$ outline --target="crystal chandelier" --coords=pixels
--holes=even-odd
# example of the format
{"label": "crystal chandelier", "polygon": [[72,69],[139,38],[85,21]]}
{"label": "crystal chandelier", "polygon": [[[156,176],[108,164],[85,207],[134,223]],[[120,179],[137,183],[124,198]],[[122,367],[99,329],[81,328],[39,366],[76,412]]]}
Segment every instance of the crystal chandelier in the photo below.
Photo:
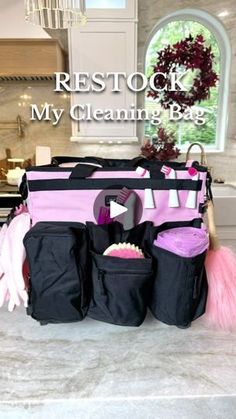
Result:
{"label": "crystal chandelier", "polygon": [[66,29],[72,26],[78,26],[86,23],[86,9],[85,0],[25,0],[25,17],[26,21],[40,26],[44,28],[53,29]]}

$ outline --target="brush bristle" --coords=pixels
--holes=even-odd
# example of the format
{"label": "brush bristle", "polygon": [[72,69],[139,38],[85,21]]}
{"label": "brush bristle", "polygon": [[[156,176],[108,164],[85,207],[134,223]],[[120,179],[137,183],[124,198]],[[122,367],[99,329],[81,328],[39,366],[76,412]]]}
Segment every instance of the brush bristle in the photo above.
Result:
{"label": "brush bristle", "polygon": [[131,193],[131,192],[128,188],[124,187],[119,191],[118,197],[117,195],[116,202],[119,204],[124,204],[127,200]]}
{"label": "brush bristle", "polygon": [[108,247],[104,253],[103,254],[103,255],[116,257],[128,259],[137,259],[144,258],[143,252],[138,247],[133,244],[127,243],[117,243],[119,244],[114,244]]}

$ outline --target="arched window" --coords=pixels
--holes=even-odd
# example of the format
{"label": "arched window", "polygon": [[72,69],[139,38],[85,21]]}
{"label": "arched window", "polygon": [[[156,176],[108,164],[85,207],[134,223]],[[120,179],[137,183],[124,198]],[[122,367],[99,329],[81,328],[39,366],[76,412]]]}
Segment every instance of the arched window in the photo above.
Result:
{"label": "arched window", "polygon": [[[204,117],[206,121],[204,125],[198,125],[193,121],[169,121],[169,111],[164,110],[158,102],[150,97],[145,96],[145,106],[151,114],[154,109],[161,110],[161,126],[174,133],[178,145],[181,149],[185,149],[193,142],[197,141],[202,143],[207,150],[212,151],[223,151],[226,137],[227,121],[227,112],[229,85],[230,55],[230,44],[224,28],[219,21],[207,13],[203,11],[192,9],[184,9],[173,13],[159,22],[153,31],[149,39],[146,51],[146,58],[145,67],[146,75],[150,76],[153,71],[153,65],[156,61],[158,51],[170,44],[171,45],[185,38],[191,34],[194,37],[201,34],[204,38],[207,46],[211,46],[214,57],[214,70],[219,77],[216,87],[212,88],[208,99],[194,105],[193,110],[204,109]],[[145,136],[155,138],[158,126],[146,121],[145,126]]]}

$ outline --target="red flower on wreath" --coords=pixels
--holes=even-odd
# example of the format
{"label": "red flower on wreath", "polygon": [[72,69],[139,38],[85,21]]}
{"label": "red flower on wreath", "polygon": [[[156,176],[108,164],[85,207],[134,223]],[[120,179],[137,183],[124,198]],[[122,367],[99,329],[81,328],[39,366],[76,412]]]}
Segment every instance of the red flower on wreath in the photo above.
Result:
{"label": "red flower on wreath", "polygon": [[205,46],[205,40],[202,35],[197,35],[194,39],[191,35],[173,45],[169,45],[157,53],[157,60],[156,65],[153,66],[153,73],[157,73],[159,72],[168,74],[172,72],[178,72],[181,66],[187,70],[199,70],[193,81],[193,84],[191,88],[188,92],[179,90],[175,91],[170,91],[171,83],[169,78],[165,79],[160,75],[155,77],[154,84],[156,88],[161,89],[167,84],[167,90],[161,92],[157,92],[153,90],[149,90],[147,96],[155,99],[159,98],[162,106],[167,110],[172,104],[176,103],[180,106],[182,111],[188,106],[192,106],[206,99],[210,97],[210,89],[215,86],[218,79],[217,75],[213,69],[213,65],[214,55],[210,47]]}
{"label": "red flower on wreath", "polygon": [[157,130],[157,140],[152,143],[148,141],[141,148],[141,155],[145,157],[149,160],[155,160],[164,161],[176,159],[180,154],[180,150],[175,146],[176,142],[174,137],[174,133],[169,133],[162,127]]}

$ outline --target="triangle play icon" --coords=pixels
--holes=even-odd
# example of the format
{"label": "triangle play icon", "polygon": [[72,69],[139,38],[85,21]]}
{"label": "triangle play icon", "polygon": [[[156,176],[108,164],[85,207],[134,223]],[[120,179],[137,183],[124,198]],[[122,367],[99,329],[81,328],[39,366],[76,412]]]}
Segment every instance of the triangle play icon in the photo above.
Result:
{"label": "triangle play icon", "polygon": [[128,211],[128,208],[115,202],[116,201],[111,201],[110,204],[110,218],[114,218]]}

